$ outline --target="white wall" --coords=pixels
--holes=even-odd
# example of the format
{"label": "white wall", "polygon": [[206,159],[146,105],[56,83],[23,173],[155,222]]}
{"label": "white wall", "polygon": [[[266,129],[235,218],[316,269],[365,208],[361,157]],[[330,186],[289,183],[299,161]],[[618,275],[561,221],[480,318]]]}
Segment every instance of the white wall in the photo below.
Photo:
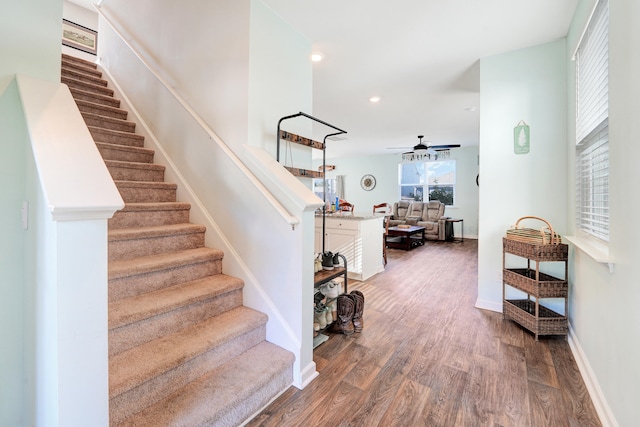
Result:
{"label": "white wall", "polygon": [[[250,17],[250,47],[248,144],[263,150],[272,157],[276,157],[277,122],[280,118],[300,112],[312,114],[312,94],[311,43],[303,37],[260,1],[252,0]],[[300,343],[300,348],[293,351],[297,356],[294,369],[294,381],[296,386],[303,387],[315,374],[312,339],[313,311],[309,303],[313,298],[313,272],[312,268],[314,225],[313,208],[302,216],[303,223],[298,227],[300,234],[292,235],[291,230],[280,233],[265,230],[257,243],[262,253],[263,284],[277,299],[277,303]],[[312,122],[304,117],[284,121],[281,128],[305,136],[310,136]],[[309,169],[311,162],[311,148],[292,144],[293,166]],[[292,190],[282,182],[267,186],[273,194],[281,200],[286,200],[286,196],[277,194],[284,189],[291,194]],[[281,263],[287,258],[288,272],[284,274],[274,270],[274,266]],[[296,184],[301,183],[309,189],[308,196],[314,197],[310,190],[311,179],[300,179]],[[267,171],[264,182],[268,183],[273,177],[275,171]],[[285,161],[284,153],[281,149],[281,164]]]}
{"label": "white wall", "polygon": [[0,63],[0,86],[8,80],[7,76],[17,73],[24,74],[53,81],[60,81],[60,65],[62,10],[62,0],[34,0],[32,1],[4,1],[0,7],[0,52],[2,59]]}
{"label": "white wall", "polygon": [[[477,306],[502,312],[502,240],[506,231],[520,217],[533,215],[547,219],[561,235],[566,234],[567,201],[566,138],[566,58],[565,39],[555,42],[481,59],[480,156],[479,248],[478,295]],[[522,119],[530,126],[530,153],[520,155],[514,154],[514,128]],[[558,302],[545,300],[545,304]]]}
{"label": "white wall", "polygon": [[[98,16],[94,9],[89,10],[67,0],[64,0],[63,5],[63,18],[69,21],[98,32]],[[62,45],[62,53],[68,54],[77,57],[93,62],[97,59],[95,55],[67,46]],[[98,33],[98,45],[100,42],[100,38]]]}
{"label": "white wall", "polygon": [[[627,426],[636,425],[640,412],[637,402],[640,395],[640,341],[639,337],[640,313],[636,305],[640,298],[639,276],[640,233],[635,225],[640,204],[637,184],[640,180],[640,169],[637,165],[640,149],[637,139],[637,118],[640,113],[640,50],[640,30],[637,23],[640,18],[640,3],[634,0],[610,0],[609,76],[610,206],[610,232],[609,251],[615,262],[614,272],[610,274],[606,265],[597,263],[579,250],[571,249],[571,261],[569,315],[578,360],[604,425]],[[573,53],[595,0],[582,0],[578,6],[568,38],[568,51]],[[569,132],[566,145],[569,158],[569,170],[573,170],[575,127],[573,103],[570,103]],[[574,64],[570,61],[568,72],[569,101],[575,98]],[[574,199],[569,197],[570,232],[575,233],[573,218]],[[575,187],[571,172],[569,178],[570,195]]]}
{"label": "white wall", "polygon": [[26,149],[28,142],[23,118],[19,113],[19,101],[15,81],[5,90],[0,90],[0,176],[0,180],[4,183],[0,188],[0,233],[3,237],[0,242],[0,341],[4,344],[0,355],[0,425],[21,425],[23,406],[26,395],[25,385],[26,379],[24,353],[24,288],[25,274],[24,265],[25,233],[21,225],[21,211],[22,203],[25,199],[25,179],[24,174]]}
{"label": "white wall", "polygon": [[[338,175],[345,175],[345,198],[355,205],[355,212],[361,214],[371,214],[373,205],[385,202],[392,204],[399,199],[398,174],[398,165],[401,161],[399,155],[364,156],[360,157],[336,158],[330,158],[332,145],[348,143],[348,141],[329,141],[327,149],[327,164],[335,165],[336,169],[327,173],[327,178],[332,178]],[[456,160],[456,206],[446,208],[445,215],[464,219],[464,237],[477,237],[478,231],[478,188],[475,181],[478,170],[478,146],[450,150],[450,160]],[[376,187],[370,191],[363,190],[360,185],[360,180],[366,174],[372,174],[376,179]],[[314,168],[323,163],[320,159],[314,159]],[[455,225],[455,233],[460,234],[459,225]]]}
{"label": "white wall", "polygon": [[213,2],[204,2],[197,0],[176,1],[168,0],[141,0],[133,2],[126,0],[107,0],[101,7],[111,14],[136,43],[176,89],[192,106],[221,138],[235,150],[247,141],[248,127],[249,19],[250,0],[217,0]]}
{"label": "white wall", "polygon": [[21,213],[22,203],[26,198],[26,168],[28,141],[16,86],[13,80],[17,72],[52,81],[60,81],[60,65],[62,1],[35,0],[30,2],[18,1],[4,2],[0,7],[0,99],[0,178],[4,184],[0,188],[0,233],[2,237],[0,247],[0,340],[3,344],[0,358],[0,425],[14,426],[31,425],[34,399],[33,330],[33,302],[25,285],[26,276],[27,236],[21,225]]}
{"label": "white wall", "polygon": [[[276,157],[276,132],[278,120],[283,117],[302,112],[312,115],[312,70],[310,58],[312,43],[303,37],[259,0],[251,0],[250,70],[249,83],[249,145],[263,147],[272,157]],[[283,121],[282,129],[311,138],[312,121],[304,118],[297,118]],[[287,165],[309,169],[311,158],[311,149],[297,144],[292,144],[294,153],[293,163]],[[285,161],[284,144],[281,144],[281,164]],[[310,180],[306,179],[304,184],[309,185]]]}

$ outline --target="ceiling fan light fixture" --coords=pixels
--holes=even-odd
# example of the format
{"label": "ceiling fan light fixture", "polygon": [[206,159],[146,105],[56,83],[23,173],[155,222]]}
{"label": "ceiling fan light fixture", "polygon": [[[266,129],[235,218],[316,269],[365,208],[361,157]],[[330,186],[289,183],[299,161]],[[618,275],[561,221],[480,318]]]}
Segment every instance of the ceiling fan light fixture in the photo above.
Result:
{"label": "ceiling fan light fixture", "polygon": [[450,150],[448,149],[444,150],[438,150],[436,156],[435,160],[444,160],[449,158],[450,156]]}
{"label": "ceiling fan light fixture", "polygon": [[413,147],[413,151],[402,153],[402,161],[407,162],[434,161],[448,159],[450,156],[450,148],[460,147],[457,145],[448,145],[428,146],[422,142],[423,135],[418,135],[419,143]]}
{"label": "ceiling fan light fixture", "polygon": [[426,150],[419,150],[418,152],[414,151],[402,153],[402,161],[405,162],[410,162],[425,161],[430,160],[431,156]]}

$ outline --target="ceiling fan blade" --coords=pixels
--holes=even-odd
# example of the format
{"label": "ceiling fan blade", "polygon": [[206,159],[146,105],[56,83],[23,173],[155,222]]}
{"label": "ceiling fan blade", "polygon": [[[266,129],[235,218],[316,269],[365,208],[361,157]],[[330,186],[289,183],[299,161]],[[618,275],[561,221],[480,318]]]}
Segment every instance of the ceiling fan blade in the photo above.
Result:
{"label": "ceiling fan blade", "polygon": [[451,144],[447,145],[435,145],[428,147],[435,150],[444,150],[452,148],[459,148],[460,146],[460,144]]}

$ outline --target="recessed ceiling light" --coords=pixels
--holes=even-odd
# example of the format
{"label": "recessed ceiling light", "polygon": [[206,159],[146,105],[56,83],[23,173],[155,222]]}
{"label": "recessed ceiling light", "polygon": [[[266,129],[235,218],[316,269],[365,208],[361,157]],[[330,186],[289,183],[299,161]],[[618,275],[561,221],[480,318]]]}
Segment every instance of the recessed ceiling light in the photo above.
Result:
{"label": "recessed ceiling light", "polygon": [[315,52],[317,53],[312,53],[311,58],[312,61],[315,62],[319,62],[323,60],[324,56],[323,54],[319,53]]}
{"label": "recessed ceiling light", "polygon": [[476,111],[477,108],[475,107],[468,107],[466,108],[465,109],[465,110],[471,112]]}
{"label": "recessed ceiling light", "polygon": [[369,99],[371,101],[369,102],[375,103],[379,102],[381,98],[378,96],[374,96]]}

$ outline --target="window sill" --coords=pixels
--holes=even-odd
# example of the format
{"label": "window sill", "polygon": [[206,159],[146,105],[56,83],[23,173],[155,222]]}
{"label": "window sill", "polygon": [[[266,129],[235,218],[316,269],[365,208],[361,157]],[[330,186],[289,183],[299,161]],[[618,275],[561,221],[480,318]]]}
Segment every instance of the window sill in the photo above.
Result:
{"label": "window sill", "polygon": [[588,237],[574,236],[563,236],[579,250],[580,250],[597,262],[607,265],[610,273],[613,273],[615,264],[609,253],[608,246],[593,239]]}

